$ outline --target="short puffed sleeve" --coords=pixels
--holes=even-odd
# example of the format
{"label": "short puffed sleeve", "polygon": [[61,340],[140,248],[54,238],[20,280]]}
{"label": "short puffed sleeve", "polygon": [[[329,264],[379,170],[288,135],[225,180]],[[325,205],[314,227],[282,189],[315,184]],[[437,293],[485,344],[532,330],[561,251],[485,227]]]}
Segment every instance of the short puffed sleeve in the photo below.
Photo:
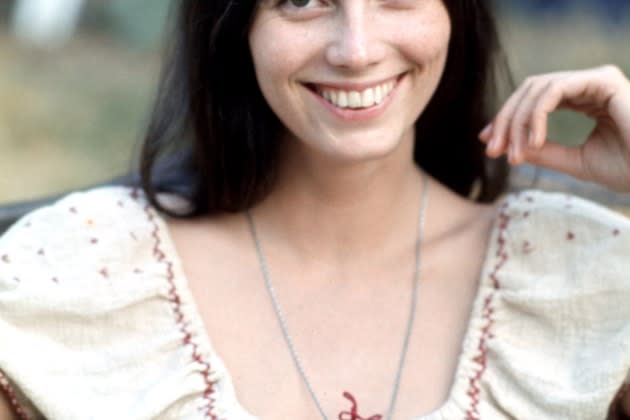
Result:
{"label": "short puffed sleeve", "polygon": [[543,419],[606,419],[611,406],[627,388],[630,372],[630,222],[626,217],[589,201],[563,194],[528,191],[508,197],[499,211],[476,307],[478,327],[469,336],[465,345],[468,356],[464,363],[470,379],[461,389],[462,398],[473,418],[486,419],[522,418]]}
{"label": "short puffed sleeve", "polygon": [[0,388],[22,418],[113,419],[191,418],[187,413],[197,413],[207,383],[202,373],[204,366],[196,361],[188,343],[192,341],[193,331],[202,331],[199,326],[186,324],[183,319],[184,309],[175,290],[173,253],[165,242],[165,223],[137,190],[124,187],[105,187],[72,194],[53,204],[30,213],[17,222],[0,239]]}

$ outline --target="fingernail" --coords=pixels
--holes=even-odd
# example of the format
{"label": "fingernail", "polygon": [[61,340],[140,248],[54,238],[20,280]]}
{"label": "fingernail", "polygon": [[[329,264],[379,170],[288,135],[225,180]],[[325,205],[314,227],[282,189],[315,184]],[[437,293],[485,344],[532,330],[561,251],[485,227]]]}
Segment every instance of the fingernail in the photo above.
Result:
{"label": "fingernail", "polygon": [[496,137],[493,137],[489,140],[487,150],[492,153],[496,152],[498,141]]}
{"label": "fingernail", "polygon": [[535,134],[533,130],[531,130],[530,129],[528,142],[530,147],[535,147],[536,145],[536,139]]}
{"label": "fingernail", "polygon": [[492,123],[490,123],[479,133],[480,138],[485,139],[488,137],[491,132],[492,128]]}

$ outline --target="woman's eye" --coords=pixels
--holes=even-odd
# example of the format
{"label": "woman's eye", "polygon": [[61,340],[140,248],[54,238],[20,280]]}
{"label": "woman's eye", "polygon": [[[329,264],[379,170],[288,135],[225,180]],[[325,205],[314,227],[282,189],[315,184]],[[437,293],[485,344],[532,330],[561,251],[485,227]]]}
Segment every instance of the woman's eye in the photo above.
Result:
{"label": "woman's eye", "polygon": [[303,8],[307,6],[311,1],[312,0],[287,0],[286,3],[290,3],[293,6],[297,8]]}
{"label": "woman's eye", "polygon": [[298,13],[302,11],[316,9],[322,7],[326,3],[325,0],[279,0],[278,6],[283,9],[290,12],[294,12]]}

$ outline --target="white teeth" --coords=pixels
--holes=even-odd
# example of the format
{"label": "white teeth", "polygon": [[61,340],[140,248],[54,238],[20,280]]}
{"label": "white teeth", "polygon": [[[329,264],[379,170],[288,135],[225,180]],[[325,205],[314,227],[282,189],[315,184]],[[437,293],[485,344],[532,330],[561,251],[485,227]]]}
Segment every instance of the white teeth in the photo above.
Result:
{"label": "white teeth", "polygon": [[375,94],[373,89],[366,89],[361,96],[362,102],[361,104],[363,108],[365,108],[373,106],[375,102]]}
{"label": "white teeth", "polygon": [[348,94],[344,91],[338,91],[337,94],[337,102],[334,102],[334,104],[342,108],[344,108],[348,107]]}
{"label": "white teeth", "polygon": [[389,81],[391,82],[384,83],[373,88],[366,89],[360,92],[356,91],[348,91],[329,89],[322,89],[318,90],[320,95],[329,102],[341,108],[350,108],[354,109],[363,108],[367,108],[381,103],[391,92],[395,85],[395,81]]}
{"label": "white teeth", "polygon": [[381,102],[383,98],[381,86],[377,86],[374,90],[375,91],[374,96],[374,100],[376,104],[382,103]]}
{"label": "white teeth", "polygon": [[362,104],[361,95],[360,93],[355,91],[351,91],[348,95],[348,106],[351,108],[361,108]]}

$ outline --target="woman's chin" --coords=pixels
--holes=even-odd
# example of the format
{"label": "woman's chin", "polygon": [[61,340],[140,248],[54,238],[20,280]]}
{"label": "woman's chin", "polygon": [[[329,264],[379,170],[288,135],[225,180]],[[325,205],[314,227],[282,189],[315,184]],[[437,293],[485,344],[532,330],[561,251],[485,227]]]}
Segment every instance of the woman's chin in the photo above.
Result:
{"label": "woman's chin", "polygon": [[332,130],[328,127],[320,127],[312,133],[301,133],[301,136],[293,135],[288,139],[289,148],[294,150],[286,150],[291,155],[303,155],[306,160],[314,159],[327,161],[337,164],[346,164],[350,165],[381,160],[397,159],[396,156],[400,156],[403,161],[410,161],[409,156],[413,155],[414,130],[406,130],[378,127],[338,131]]}
{"label": "woman's chin", "polygon": [[371,141],[364,138],[357,141],[345,141],[341,143],[331,144],[323,150],[323,155],[332,161],[345,164],[356,164],[364,162],[370,162],[389,159],[403,146],[397,141],[392,141],[388,142],[381,139],[378,141]]}

